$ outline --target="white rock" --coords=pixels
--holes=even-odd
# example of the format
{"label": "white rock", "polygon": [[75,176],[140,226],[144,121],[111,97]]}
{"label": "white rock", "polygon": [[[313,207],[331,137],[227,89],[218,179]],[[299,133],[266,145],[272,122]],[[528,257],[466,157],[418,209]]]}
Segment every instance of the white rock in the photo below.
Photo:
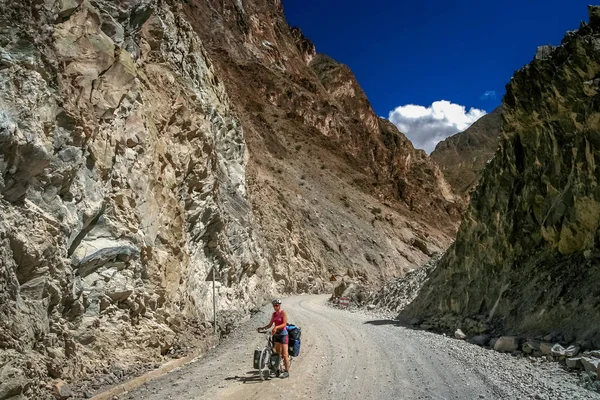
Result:
{"label": "white rock", "polygon": [[556,357],[564,356],[565,354],[565,349],[559,344],[555,344],[551,349],[551,355],[552,355]]}
{"label": "white rock", "polygon": [[580,349],[578,346],[572,345],[565,349],[565,356],[569,357],[573,357],[580,353]]}

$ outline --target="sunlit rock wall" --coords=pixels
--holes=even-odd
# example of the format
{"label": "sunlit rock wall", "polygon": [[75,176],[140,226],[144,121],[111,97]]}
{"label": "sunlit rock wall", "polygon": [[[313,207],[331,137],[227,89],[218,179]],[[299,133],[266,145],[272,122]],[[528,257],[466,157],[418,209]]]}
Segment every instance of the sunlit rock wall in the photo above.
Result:
{"label": "sunlit rock wall", "polygon": [[128,362],[163,354],[176,348],[179,334],[191,325],[197,327],[198,339],[213,328],[204,322],[212,317],[211,284],[205,281],[213,265],[217,270],[219,310],[244,310],[261,301],[271,291],[269,275],[251,228],[252,214],[247,200],[245,168],[248,157],[242,129],[231,109],[222,84],[217,79],[200,42],[187,23],[164,2],[58,1],[0,1],[0,326],[0,363],[3,372],[41,379],[32,386],[10,389],[14,392],[34,393],[46,375],[76,379],[117,361]]}

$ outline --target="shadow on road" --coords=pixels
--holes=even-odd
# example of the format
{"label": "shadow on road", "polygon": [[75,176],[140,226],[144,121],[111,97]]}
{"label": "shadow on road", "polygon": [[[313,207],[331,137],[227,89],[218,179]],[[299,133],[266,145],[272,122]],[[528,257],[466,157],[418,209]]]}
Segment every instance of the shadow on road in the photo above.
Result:
{"label": "shadow on road", "polygon": [[391,325],[408,328],[411,329],[415,329],[412,325],[398,320],[388,319],[385,319],[381,320],[373,320],[364,322],[364,324],[368,324],[377,326],[384,325]]}
{"label": "shadow on road", "polygon": [[[232,377],[228,377],[223,380],[229,381],[233,380],[238,381],[244,383],[258,383],[265,382],[260,378],[259,371],[252,370],[254,371],[250,371],[246,372],[247,376],[239,376],[237,375]],[[268,379],[272,379],[274,378],[270,378]]]}

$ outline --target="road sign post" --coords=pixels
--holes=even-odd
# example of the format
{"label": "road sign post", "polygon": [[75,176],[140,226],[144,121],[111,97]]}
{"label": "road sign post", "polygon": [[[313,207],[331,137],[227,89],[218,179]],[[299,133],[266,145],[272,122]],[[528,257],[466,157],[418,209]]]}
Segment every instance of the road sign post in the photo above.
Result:
{"label": "road sign post", "polygon": [[[335,284],[333,284],[332,296],[331,300],[335,303]],[[330,282],[332,283],[337,281],[336,276],[332,274],[330,278]]]}
{"label": "road sign post", "polygon": [[216,336],[217,329],[216,310],[216,302],[215,281],[215,264],[213,264],[212,271],[212,280],[213,300],[213,332]]}
{"label": "road sign post", "polygon": [[213,334],[216,335],[217,331],[216,307],[216,292],[215,285],[216,275],[215,264],[213,261],[212,266],[212,267],[208,275],[205,280],[208,281],[212,280],[212,287],[213,309]]}

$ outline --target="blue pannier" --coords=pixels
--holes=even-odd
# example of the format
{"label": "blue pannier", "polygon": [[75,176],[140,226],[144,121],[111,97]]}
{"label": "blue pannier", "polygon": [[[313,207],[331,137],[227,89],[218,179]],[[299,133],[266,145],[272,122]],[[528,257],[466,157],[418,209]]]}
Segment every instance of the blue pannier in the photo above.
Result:
{"label": "blue pannier", "polygon": [[296,326],[292,324],[288,324],[287,326],[287,330],[289,337],[290,340],[293,340],[300,339],[301,335],[301,328]]}
{"label": "blue pannier", "polygon": [[297,338],[299,339],[292,340],[290,336],[290,340],[288,346],[288,352],[290,356],[296,357],[299,355],[300,349],[301,339]]}
{"label": "blue pannier", "polygon": [[288,352],[290,356],[296,357],[299,355],[301,340],[301,328],[296,326],[292,324],[288,324],[287,329],[289,337],[288,348]]}

